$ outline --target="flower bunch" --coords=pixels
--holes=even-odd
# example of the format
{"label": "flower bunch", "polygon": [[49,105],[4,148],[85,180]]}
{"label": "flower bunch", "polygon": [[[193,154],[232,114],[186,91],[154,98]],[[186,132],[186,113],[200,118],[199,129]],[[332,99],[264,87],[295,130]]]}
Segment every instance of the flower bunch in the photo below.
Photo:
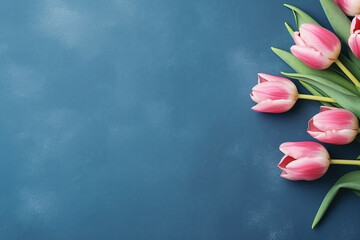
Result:
{"label": "flower bunch", "polygon": [[[359,133],[360,101],[360,44],[360,1],[348,0],[319,0],[336,34],[322,27],[310,16],[298,8],[291,5],[284,4],[294,12],[298,30],[294,30],[286,22],[285,24],[295,44],[290,48],[290,52],[275,48],[271,49],[293,69],[296,73],[282,73],[285,77],[276,76],[263,73],[258,73],[258,84],[253,87],[250,97],[257,104],[251,108],[256,112],[275,113],[282,113],[290,110],[299,99],[315,100],[321,102],[320,112],[314,115],[308,122],[307,132],[316,140],[324,143],[340,145],[348,144],[354,141]],[[280,176],[289,180],[304,180],[311,181],[319,178],[325,174],[331,164],[360,165],[360,160],[332,159],[324,146],[315,142],[287,142],[280,145],[280,150],[285,154],[278,165],[282,172]],[[355,171],[343,176],[327,194],[314,220],[313,227],[319,222],[336,193],[333,188],[339,188],[339,183],[348,184],[350,189],[360,191],[360,171]],[[295,84],[287,78],[297,79],[311,94],[299,93]],[[342,49],[341,40],[346,46]]]}

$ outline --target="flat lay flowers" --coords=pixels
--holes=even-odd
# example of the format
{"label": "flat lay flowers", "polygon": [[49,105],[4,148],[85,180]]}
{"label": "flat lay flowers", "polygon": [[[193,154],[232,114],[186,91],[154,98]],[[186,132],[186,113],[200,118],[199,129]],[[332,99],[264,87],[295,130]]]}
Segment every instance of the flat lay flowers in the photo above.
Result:
{"label": "flat lay flowers", "polygon": [[[250,97],[256,103],[251,110],[266,113],[283,113],[291,110],[298,100],[312,100],[319,101],[322,105],[319,110],[308,122],[307,133],[315,139],[313,141],[285,142],[280,145],[280,150],[284,155],[278,165],[281,171],[280,176],[287,180],[300,181],[298,180],[312,181],[322,177],[331,165],[360,165],[360,160],[354,159],[333,159],[322,143],[338,145],[344,145],[359,140],[360,90],[360,0],[320,0],[323,9],[333,29],[325,29],[309,15],[297,7],[286,4],[284,5],[293,11],[295,18],[296,28],[291,27],[287,22],[285,25],[294,43],[288,50],[284,50],[272,47],[273,52],[293,69],[294,73],[281,72],[283,76],[276,76],[264,73],[258,73],[258,82],[252,89]],[[315,216],[312,227],[316,226],[323,217],[335,196],[342,188],[351,190],[360,197],[360,170],[356,170],[342,176],[333,186],[324,198]],[[298,81],[309,93],[299,92],[293,81]],[[359,152],[355,153],[357,157],[360,153],[360,147]]]}

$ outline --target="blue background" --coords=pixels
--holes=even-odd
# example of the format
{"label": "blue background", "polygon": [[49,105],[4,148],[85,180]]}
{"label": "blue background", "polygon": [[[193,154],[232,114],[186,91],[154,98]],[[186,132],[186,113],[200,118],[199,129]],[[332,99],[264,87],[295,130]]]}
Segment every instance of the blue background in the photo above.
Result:
{"label": "blue background", "polygon": [[[324,195],[340,176],[356,167],[331,166],[325,177],[313,182],[291,182],[281,178],[277,165],[283,154],[277,149],[282,142],[313,139],[306,133],[307,122],[319,109],[319,102],[299,101],[290,112],[278,115],[262,114],[251,111],[250,91],[257,81],[257,72],[274,74],[291,70],[271,52],[270,45],[287,49],[293,44],[283,24],[286,20],[294,26],[292,12],[281,5],[284,1],[194,0],[112,0],[106,1],[64,0],[0,1],[0,144],[1,148],[0,157],[0,239],[50,240],[57,239],[265,239],[358,239],[360,234],[360,199],[350,192],[342,192],[327,215],[316,230],[311,230],[311,223]],[[325,26],[329,26],[318,1],[290,1],[309,13]],[[359,153],[359,143],[346,146],[327,146],[333,158],[355,158]]]}

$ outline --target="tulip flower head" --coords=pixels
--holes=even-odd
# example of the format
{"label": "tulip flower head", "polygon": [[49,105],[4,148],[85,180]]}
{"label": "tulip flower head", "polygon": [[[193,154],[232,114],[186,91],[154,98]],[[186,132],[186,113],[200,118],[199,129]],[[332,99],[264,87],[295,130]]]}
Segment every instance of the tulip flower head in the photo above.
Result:
{"label": "tulip flower head", "polygon": [[351,24],[350,31],[350,36],[348,40],[348,44],[350,48],[354,54],[357,58],[360,58],[360,15],[356,15],[353,19]]}
{"label": "tulip flower head", "polygon": [[351,16],[355,16],[356,14],[360,14],[360,1],[358,0],[334,0],[334,1],[341,9],[346,15]]}
{"label": "tulip flower head", "polygon": [[294,56],[295,56],[302,61],[307,65],[312,68],[317,69],[326,69],[333,63],[337,60],[341,50],[341,45],[340,41],[335,34],[324,28],[314,24],[306,23],[301,25],[300,30],[293,33],[293,38],[296,45],[293,45],[290,49]]}
{"label": "tulip flower head", "polygon": [[336,108],[332,107],[321,106],[320,113],[316,114],[308,123],[308,133],[313,137],[321,142],[340,145],[347,144],[353,141],[357,135],[359,130],[359,125],[357,117],[351,112],[345,109]]}
{"label": "tulip flower head", "polygon": [[309,181],[314,180],[319,178],[325,174],[330,164],[330,158],[329,154],[325,148],[320,144],[316,142],[286,142],[280,145],[280,149],[285,155],[281,160],[278,166],[282,171],[280,176],[286,179],[291,180],[305,180]]}
{"label": "tulip flower head", "polygon": [[297,88],[293,82],[285,78],[262,73],[258,73],[258,83],[252,90],[250,96],[253,101],[257,103],[252,109],[259,112],[276,113],[280,113],[285,112],[291,109],[297,100],[298,94]]}

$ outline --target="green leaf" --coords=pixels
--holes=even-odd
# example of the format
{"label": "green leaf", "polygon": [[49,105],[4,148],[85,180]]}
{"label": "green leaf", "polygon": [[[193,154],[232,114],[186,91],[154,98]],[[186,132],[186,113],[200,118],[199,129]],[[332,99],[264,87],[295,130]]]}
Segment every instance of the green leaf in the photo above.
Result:
{"label": "green leaf", "polygon": [[312,227],[313,228],[317,225],[324,215],[326,211],[330,205],[332,201],[341,188],[349,189],[353,190],[360,191],[360,170],[357,170],[344,175],[340,178],[328,192],[324,198],[318,210],[313,222]]}
{"label": "green leaf", "polygon": [[300,9],[292,5],[288,4],[284,4],[284,6],[292,10],[294,15],[295,20],[297,25],[298,30],[302,24],[306,23],[310,23],[318,25],[320,25],[320,24],[316,22],[313,18],[306,13]]}
{"label": "green leaf", "polygon": [[[325,96],[327,95],[323,93],[320,91],[322,90],[316,89],[308,84],[300,80],[299,82],[313,95],[318,96],[324,96],[328,97],[329,96]],[[322,105],[327,106],[339,107],[339,105],[335,103],[323,102],[322,103],[321,101]]]}
{"label": "green leaf", "polygon": [[[345,88],[342,88],[339,92],[340,87],[335,89],[324,84],[314,80],[315,79],[303,78],[299,77],[299,80],[301,80],[307,83],[312,86],[320,89],[327,95],[332,98],[342,107],[352,112],[359,118],[360,118],[360,97],[352,94],[348,94],[344,93]],[[322,79],[325,80],[326,82],[326,79]]]}
{"label": "green leaf", "polygon": [[294,31],[290,25],[286,22],[285,21],[285,25],[288,31],[291,36],[292,38],[292,36],[294,32]]}
{"label": "green leaf", "polygon": [[348,39],[350,35],[350,21],[349,19],[338,6],[334,1],[335,0],[320,0],[321,4],[328,19],[332,27],[336,33],[339,38],[345,43],[348,44]]}
{"label": "green leaf", "polygon": [[323,84],[332,88],[344,94],[352,95],[353,96],[357,96],[350,91],[344,87],[335,82],[329,81],[327,79],[320,77],[308,74],[294,73],[290,73],[280,72],[284,75],[288,77],[297,79],[301,80],[305,79],[312,80],[319,83]]}
{"label": "green leaf", "polygon": [[276,48],[272,47],[273,52],[285,62],[295,71],[299,73],[310,74],[308,75],[318,76],[329,80],[329,82],[334,82],[344,87],[350,91],[355,94],[359,94],[359,93],[354,85],[341,75],[335,72],[325,69],[327,70],[317,70],[309,67],[300,60],[290,53],[286,51]]}
{"label": "green leaf", "polygon": [[360,79],[360,69],[348,58],[343,54],[340,54],[338,59],[339,59],[341,63],[343,63],[350,72],[358,79]]}
{"label": "green leaf", "polygon": [[360,59],[358,58],[354,55],[349,47],[347,47],[347,51],[350,59],[360,70]]}

